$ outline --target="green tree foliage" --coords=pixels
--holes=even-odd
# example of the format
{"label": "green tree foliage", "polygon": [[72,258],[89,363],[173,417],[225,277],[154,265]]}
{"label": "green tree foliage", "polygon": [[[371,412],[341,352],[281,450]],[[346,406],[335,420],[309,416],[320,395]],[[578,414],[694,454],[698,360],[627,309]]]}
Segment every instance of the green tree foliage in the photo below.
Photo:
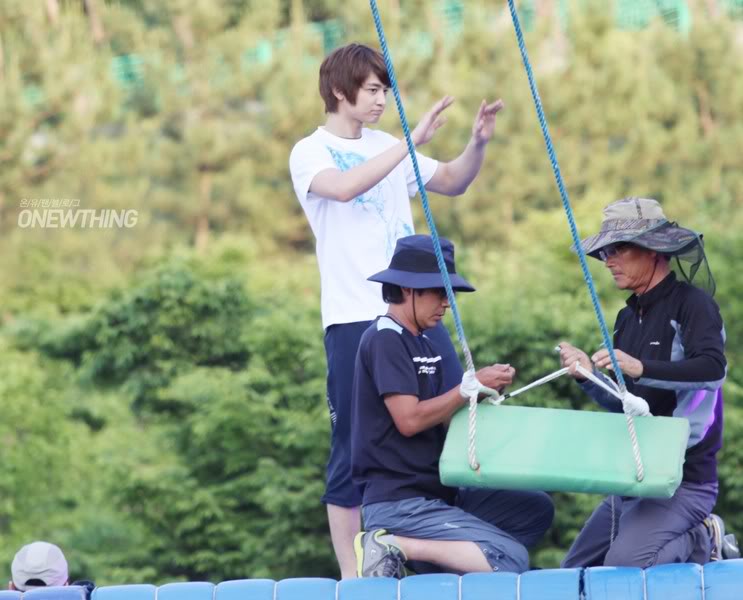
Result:
{"label": "green tree foliage", "polygon": [[178,408],[159,396],[158,391],[185,370],[194,366],[207,365],[234,367],[244,364],[248,356],[248,348],[241,332],[235,325],[244,319],[250,308],[238,282],[228,280],[215,285],[187,269],[176,266],[163,268],[123,295],[109,299],[81,330],[79,349],[69,340],[61,339],[63,349],[74,352],[72,358],[82,361],[82,369],[95,381],[103,385],[122,385],[122,390],[131,395],[134,408],[178,413]]}
{"label": "green tree foliage", "polygon": [[[289,576],[296,572],[330,571],[331,546],[315,541],[325,537],[325,516],[318,499],[323,493],[324,462],[327,451],[327,409],[322,401],[325,369],[319,325],[307,316],[309,307],[295,302],[295,294],[278,297],[265,291],[251,302],[239,280],[216,276],[204,265],[176,260],[146,272],[125,292],[113,292],[85,317],[41,331],[33,327],[17,327],[16,339],[22,344],[34,339],[47,354],[76,366],[74,386],[86,390],[116,390],[118,401],[128,400],[132,410],[125,421],[140,427],[130,435],[147,437],[151,444],[131,457],[125,456],[104,465],[108,472],[102,479],[107,498],[142,537],[138,550],[118,565],[120,576],[135,574],[160,580],[244,577],[247,572],[257,576]],[[99,438],[122,428],[110,419],[100,397],[94,395],[77,409]],[[121,437],[110,452],[129,454],[132,440]],[[98,568],[117,565],[98,560]]]}
{"label": "green tree foliage", "polygon": [[[321,502],[328,439],[324,356],[312,235],[298,206],[288,176],[288,151],[325,118],[317,89],[317,68],[328,49],[352,39],[376,45],[371,16],[355,4],[329,0],[97,1],[104,41],[95,40],[81,3],[9,0],[0,4],[0,160],[0,352],[0,403],[0,558],[6,565],[22,542],[45,537],[59,542],[69,554],[73,574],[107,583],[253,577],[337,576]],[[742,127],[738,114],[743,103],[740,22],[695,11],[687,34],[657,21],[638,31],[617,27],[611,10],[592,2],[590,12],[564,2],[556,14],[540,1],[527,42],[580,231],[585,235],[598,228],[603,205],[628,193],[658,197],[671,217],[704,232],[728,336],[725,445],[721,453],[719,511],[733,530],[743,536],[743,410],[741,269]],[[507,13],[493,3],[379,0],[409,120],[413,123],[440,95],[456,95],[447,124],[424,151],[446,161],[465,145],[478,102],[500,96],[506,101],[483,171],[462,199],[431,198],[440,232],[456,240],[460,268],[479,288],[458,300],[475,363],[511,362],[522,385],[558,367],[553,347],[564,339],[592,351],[602,342],[564,218]],[[43,229],[18,227],[21,199],[80,199],[80,209],[137,209],[137,226],[126,229]],[[556,493],[557,521],[532,558],[535,566],[555,567],[599,498]],[[597,410],[567,377],[518,397],[524,405]],[[609,326],[624,300],[598,262],[589,261]],[[381,127],[400,135],[395,109],[390,105]],[[417,202],[416,219],[425,232]]]}
{"label": "green tree foliage", "polygon": [[67,479],[66,456],[72,449],[72,429],[63,399],[63,387],[60,383],[70,371],[44,359],[34,352],[22,352],[3,343],[2,350],[6,358],[1,364],[0,395],[3,399],[3,417],[0,432],[3,468],[0,477],[0,531],[15,541],[21,536],[29,533],[25,527],[34,522],[43,524],[43,532],[48,532],[52,526],[50,521],[56,521],[55,512],[56,504],[61,501],[74,501]]}

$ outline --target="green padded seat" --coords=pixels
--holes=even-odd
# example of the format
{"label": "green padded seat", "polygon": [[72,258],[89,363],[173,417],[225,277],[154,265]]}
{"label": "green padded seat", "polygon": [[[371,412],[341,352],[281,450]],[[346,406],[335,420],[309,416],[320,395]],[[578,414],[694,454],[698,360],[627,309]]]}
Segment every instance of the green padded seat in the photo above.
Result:
{"label": "green padded seat", "polygon": [[681,418],[657,417],[634,417],[645,474],[642,482],[636,481],[636,469],[625,416],[614,413],[483,404],[477,408],[476,453],[481,468],[474,472],[469,465],[467,449],[468,429],[468,408],[462,408],[452,419],[439,465],[441,482],[448,486],[594,493],[630,496],[667,498],[672,496],[680,484],[689,431],[688,420]]}

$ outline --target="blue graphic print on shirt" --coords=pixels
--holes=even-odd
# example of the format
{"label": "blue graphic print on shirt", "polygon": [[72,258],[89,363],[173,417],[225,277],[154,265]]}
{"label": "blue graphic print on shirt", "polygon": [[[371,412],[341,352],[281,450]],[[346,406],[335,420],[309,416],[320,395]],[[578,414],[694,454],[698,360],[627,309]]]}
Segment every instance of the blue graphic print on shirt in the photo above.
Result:
{"label": "blue graphic print on shirt", "polygon": [[[367,211],[371,208],[385,225],[386,231],[386,257],[389,261],[392,256],[397,239],[415,233],[410,225],[394,215],[392,219],[388,219],[385,213],[384,199],[381,194],[381,185],[385,182],[383,180],[367,191],[353,199],[353,206]],[[326,146],[338,168],[342,171],[347,171],[356,166],[363,164],[366,160],[362,155],[352,152],[339,150]]]}

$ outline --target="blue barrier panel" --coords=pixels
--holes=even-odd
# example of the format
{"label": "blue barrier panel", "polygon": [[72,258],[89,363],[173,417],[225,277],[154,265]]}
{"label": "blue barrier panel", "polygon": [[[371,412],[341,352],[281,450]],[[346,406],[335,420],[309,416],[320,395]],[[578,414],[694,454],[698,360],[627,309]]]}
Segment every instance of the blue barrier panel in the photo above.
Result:
{"label": "blue barrier panel", "polygon": [[362,578],[342,580],[338,584],[338,600],[397,600],[398,596],[398,590],[399,580],[391,578]]}
{"label": "blue barrier panel", "polygon": [[663,600],[667,599],[678,600],[704,600],[703,581],[703,570],[701,566],[696,564],[667,564],[649,568],[645,571],[647,600]]}
{"label": "blue barrier panel", "polygon": [[217,585],[214,595],[214,600],[273,600],[276,581],[268,579],[240,580],[226,581]]}
{"label": "blue barrier panel", "polygon": [[332,579],[316,578],[295,578],[278,581],[275,592],[275,600],[336,600],[336,581]]}
{"label": "blue barrier panel", "polygon": [[[385,578],[367,578],[341,581],[319,578],[299,578],[276,582],[264,579],[228,581],[215,586],[209,583],[177,583],[164,585],[158,589],[151,585],[114,586],[98,588],[93,592],[92,600],[577,600],[581,598],[588,600],[743,600],[743,559],[711,563],[703,567],[691,564],[662,565],[648,569],[604,567],[531,571],[518,576],[511,573],[475,573],[461,577],[447,574],[416,575],[400,580]],[[62,599],[60,595],[44,596],[49,593],[64,594],[71,600],[78,600],[83,589],[67,588],[42,588],[23,594],[23,600]],[[19,592],[0,592],[0,600],[20,600]],[[584,590],[581,594],[581,572],[583,576]]]}
{"label": "blue barrier panel", "polygon": [[740,600],[743,596],[743,559],[737,559],[710,563],[703,568],[705,593],[704,596],[705,600]]}
{"label": "blue barrier panel", "polygon": [[586,600],[613,600],[617,599],[630,600],[645,600],[645,576],[642,569],[629,567],[593,567],[584,570],[584,584]]}
{"label": "blue barrier panel", "polygon": [[459,576],[450,574],[428,574],[424,575],[416,575],[404,578],[400,582],[400,600],[459,600]]}
{"label": "blue barrier panel", "polygon": [[187,583],[175,583],[163,585],[157,589],[157,600],[213,600],[214,592],[214,585],[206,582],[191,582]]}
{"label": "blue barrier panel", "polygon": [[87,594],[85,589],[79,586],[51,586],[47,587],[36,588],[23,593],[23,599],[38,600],[87,600]]}
{"label": "blue barrier panel", "polygon": [[18,591],[4,590],[0,590],[0,599],[5,600],[17,599],[21,598],[22,593]]}
{"label": "blue barrier panel", "polygon": [[551,570],[530,571],[519,575],[519,599],[524,600],[578,600],[580,592],[580,583],[581,569],[555,569]]}
{"label": "blue barrier panel", "polygon": [[132,585],[122,585],[102,587],[96,588],[93,592],[91,600],[155,600],[157,592],[156,586],[148,584],[136,584]]}
{"label": "blue barrier panel", "polygon": [[461,600],[518,600],[518,584],[519,576],[514,573],[473,573],[464,575],[461,579]]}

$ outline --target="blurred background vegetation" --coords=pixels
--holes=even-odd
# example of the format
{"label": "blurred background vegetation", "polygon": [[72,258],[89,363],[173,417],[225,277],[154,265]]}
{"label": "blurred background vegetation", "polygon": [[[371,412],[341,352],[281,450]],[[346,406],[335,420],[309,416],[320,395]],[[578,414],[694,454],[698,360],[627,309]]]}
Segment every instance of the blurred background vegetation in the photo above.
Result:
{"label": "blurred background vegetation", "polygon": [[[68,553],[73,577],[90,577],[102,584],[253,577],[337,576],[321,497],[328,440],[318,282],[312,237],[292,190],[287,164],[290,147],[325,119],[317,88],[317,69],[327,51],[351,40],[377,45],[368,5],[363,0],[4,0],[0,5],[0,447],[0,564],[5,570],[18,547],[37,538],[56,542]],[[628,194],[658,197],[670,217],[704,232],[728,334],[725,447],[721,453],[721,493],[717,510],[743,535],[743,378],[741,374],[743,222],[743,4],[742,0],[656,1],[529,0],[519,3],[545,108],[582,235],[597,229],[604,204]],[[480,289],[459,305],[476,362],[510,361],[523,384],[557,367],[552,347],[563,339],[592,350],[601,342],[544,148],[504,0],[379,0],[409,118],[414,122],[443,93],[457,97],[446,126],[425,151],[435,157],[450,159],[463,147],[481,98],[506,100],[482,174],[460,199],[431,198],[439,230],[457,243],[462,270]],[[20,227],[23,206],[47,207],[62,199],[79,199],[79,209],[136,209],[139,222],[131,229]],[[536,567],[556,566],[598,497],[556,493],[557,521],[532,558]],[[589,407],[571,381],[558,381],[522,397],[526,405]],[[609,323],[623,301],[597,263],[594,273]],[[399,135],[396,110],[391,105],[380,126]],[[427,231],[415,200],[419,232]]]}

